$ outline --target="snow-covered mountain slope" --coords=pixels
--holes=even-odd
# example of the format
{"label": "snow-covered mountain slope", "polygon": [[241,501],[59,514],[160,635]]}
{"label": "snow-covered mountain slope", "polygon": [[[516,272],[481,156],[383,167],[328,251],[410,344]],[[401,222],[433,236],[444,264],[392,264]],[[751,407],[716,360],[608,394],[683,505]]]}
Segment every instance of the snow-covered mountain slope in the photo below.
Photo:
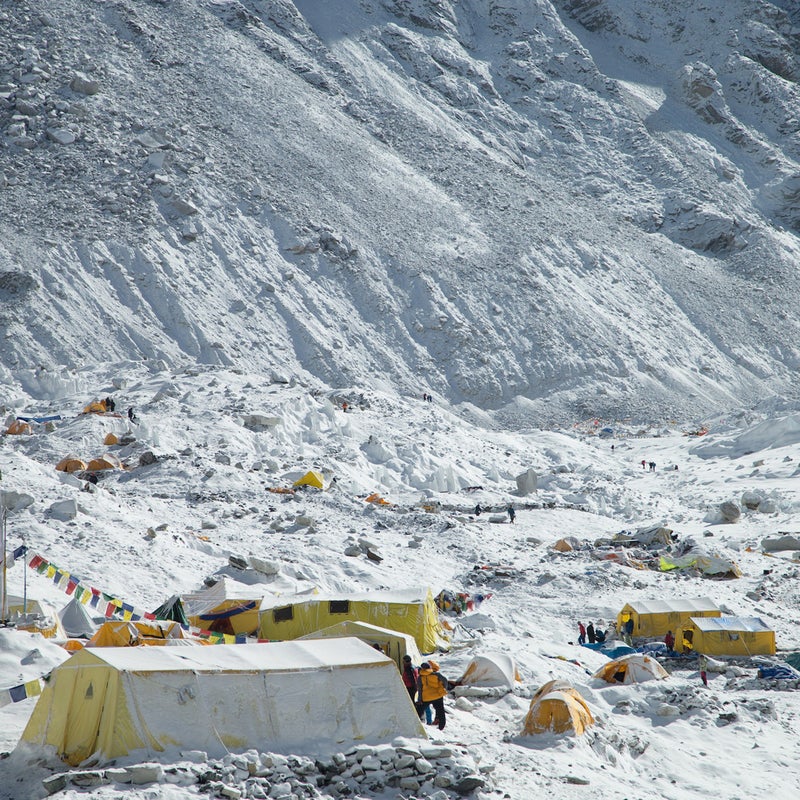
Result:
{"label": "snow-covered mountain slope", "polygon": [[548,421],[578,414],[683,416],[795,391],[798,197],[798,35],[791,5],[748,0],[703,5],[647,0],[366,0],[347,4],[280,0],[16,0],[0,8],[0,336],[8,381],[20,367],[147,359],[294,372],[330,385],[393,386],[499,411],[504,424]]}

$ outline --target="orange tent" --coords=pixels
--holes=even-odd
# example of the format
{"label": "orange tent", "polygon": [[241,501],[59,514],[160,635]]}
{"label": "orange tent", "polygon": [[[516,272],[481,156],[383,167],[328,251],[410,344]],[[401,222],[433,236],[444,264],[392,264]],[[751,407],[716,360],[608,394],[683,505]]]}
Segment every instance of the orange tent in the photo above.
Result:
{"label": "orange tent", "polygon": [[81,413],[85,414],[90,413],[105,413],[107,410],[105,400],[101,400],[99,401],[95,401],[85,406]]}
{"label": "orange tent", "polygon": [[19,420],[14,420],[9,426],[5,432],[8,435],[29,435],[33,433],[31,425],[26,422]]}
{"label": "orange tent", "polygon": [[98,471],[116,469],[123,469],[123,466],[121,462],[116,456],[109,454],[105,454],[104,456],[93,459],[88,463],[86,469],[89,471]]}
{"label": "orange tent", "polygon": [[55,468],[57,471],[61,471],[69,473],[86,470],[87,466],[86,462],[74,456],[66,456],[57,464]]}
{"label": "orange tent", "polygon": [[115,445],[119,444],[119,438],[113,432],[109,432],[104,439],[104,445],[109,446]]}

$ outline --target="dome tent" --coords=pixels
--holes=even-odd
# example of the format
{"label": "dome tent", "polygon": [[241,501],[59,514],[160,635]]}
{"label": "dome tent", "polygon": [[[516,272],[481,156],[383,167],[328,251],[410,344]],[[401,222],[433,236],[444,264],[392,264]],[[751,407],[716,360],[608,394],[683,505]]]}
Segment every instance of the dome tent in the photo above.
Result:
{"label": "dome tent", "polygon": [[669,677],[669,673],[653,658],[644,654],[637,653],[623,656],[610,661],[603,665],[592,677],[600,679],[610,683],[634,684],[652,680],[659,680]]}

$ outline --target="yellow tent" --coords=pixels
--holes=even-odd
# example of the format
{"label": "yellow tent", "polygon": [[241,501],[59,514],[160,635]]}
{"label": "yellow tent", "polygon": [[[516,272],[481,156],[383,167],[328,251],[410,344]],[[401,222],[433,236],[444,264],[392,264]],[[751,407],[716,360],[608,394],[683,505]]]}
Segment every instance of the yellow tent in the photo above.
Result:
{"label": "yellow tent", "polygon": [[[628,602],[617,615],[617,631],[623,632],[627,621],[632,618],[634,623],[633,637],[662,637],[669,631],[675,634],[679,627],[687,622],[690,617],[719,617],[721,612],[714,602],[706,597],[685,599],[683,598],[637,601]],[[674,636],[679,642],[679,636]]]}
{"label": "yellow tent", "polygon": [[25,600],[21,597],[13,595],[7,595],[7,604],[10,620],[15,623],[16,629],[41,634],[44,638],[61,639],[66,639],[67,635],[62,626],[58,614],[54,608],[45,602],[29,598]]}
{"label": "yellow tent", "polygon": [[[85,647],[121,647],[145,645],[164,645],[181,640],[193,640],[183,629],[178,622],[155,620],[153,621],[108,621],[102,624],[87,643]],[[200,644],[202,640],[195,640]]]}
{"label": "yellow tent", "polygon": [[298,595],[287,598],[265,598],[260,610],[259,639],[291,640],[347,620],[365,622],[413,636],[421,653],[430,653],[446,645],[435,602],[429,588],[396,591],[376,591],[360,594],[331,596],[315,595]]}
{"label": "yellow tent", "polygon": [[321,472],[310,470],[302,477],[293,483],[293,487],[306,486],[311,486],[320,489],[324,489],[324,478]]}
{"label": "yellow tent", "polygon": [[111,446],[119,444],[119,438],[112,432],[106,433],[103,443],[107,446]]}
{"label": "yellow tent", "polygon": [[86,470],[87,466],[86,462],[74,456],[67,456],[58,463],[55,468],[57,471],[61,471],[69,473]]}
{"label": "yellow tent", "polygon": [[731,656],[774,655],[776,651],[775,632],[767,626],[764,621],[756,617],[722,617],[710,618],[692,617],[687,624],[679,629],[680,636],[676,635],[677,643],[687,639],[694,651],[710,655]]}
{"label": "yellow tent", "polygon": [[353,636],[373,646],[377,645],[383,653],[393,659],[402,671],[403,665],[403,656],[407,654],[411,657],[413,665],[418,666],[423,660],[413,636],[366,623],[350,620],[346,620],[339,623],[301,637],[297,640],[302,640],[326,638],[339,638]]}
{"label": "yellow tent", "polygon": [[669,673],[652,657],[638,653],[633,653],[610,661],[603,665],[592,677],[600,679],[610,683],[634,684],[654,680],[659,680],[669,677]]}
{"label": "yellow tent", "polygon": [[13,420],[5,431],[6,435],[28,435],[32,434],[32,426],[27,422],[20,420]]}
{"label": "yellow tent", "polygon": [[259,611],[264,591],[256,586],[248,586],[223,577],[216,584],[199,592],[182,596],[181,599],[187,619],[191,625],[201,629],[226,634],[254,634],[259,627]]}
{"label": "yellow tent", "polygon": [[202,750],[213,758],[250,749],[269,752],[322,754],[344,750],[356,743],[387,744],[397,737],[424,738],[425,733],[393,661],[364,643],[351,639],[259,644],[245,646],[174,648],[127,647],[83,648],[53,670],[22,735],[22,743],[52,751],[72,766],[87,760],[103,762],[127,757],[138,760],[157,758],[176,759],[180,750]]}
{"label": "yellow tent", "polygon": [[123,465],[117,457],[111,454],[105,454],[104,456],[93,459],[87,464],[87,471],[98,471],[116,469],[123,469]]}
{"label": "yellow tent", "polygon": [[552,691],[542,694],[538,692],[531,701],[530,707],[524,721],[523,734],[530,735],[549,733],[571,733],[577,736],[582,735],[595,721],[584,699],[573,687],[567,685],[568,690]]}
{"label": "yellow tent", "polygon": [[81,413],[85,414],[92,413],[104,413],[107,411],[105,399],[100,401],[94,401],[89,404],[85,406]]}

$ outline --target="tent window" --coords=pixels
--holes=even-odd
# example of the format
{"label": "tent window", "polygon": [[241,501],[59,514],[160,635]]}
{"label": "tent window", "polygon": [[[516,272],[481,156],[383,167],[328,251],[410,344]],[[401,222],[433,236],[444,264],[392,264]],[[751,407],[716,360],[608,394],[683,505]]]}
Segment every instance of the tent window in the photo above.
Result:
{"label": "tent window", "polygon": [[85,695],[85,699],[92,699],[93,697],[93,686],[91,682],[90,682],[86,690]]}
{"label": "tent window", "polygon": [[293,606],[285,606],[287,607],[277,608],[273,610],[273,619],[275,623],[293,620]]}
{"label": "tent window", "polygon": [[350,600],[333,600],[329,602],[329,614],[348,614],[350,611]]}
{"label": "tent window", "polygon": [[737,633],[729,633],[729,638],[732,640],[738,640],[739,638],[739,634]]}

